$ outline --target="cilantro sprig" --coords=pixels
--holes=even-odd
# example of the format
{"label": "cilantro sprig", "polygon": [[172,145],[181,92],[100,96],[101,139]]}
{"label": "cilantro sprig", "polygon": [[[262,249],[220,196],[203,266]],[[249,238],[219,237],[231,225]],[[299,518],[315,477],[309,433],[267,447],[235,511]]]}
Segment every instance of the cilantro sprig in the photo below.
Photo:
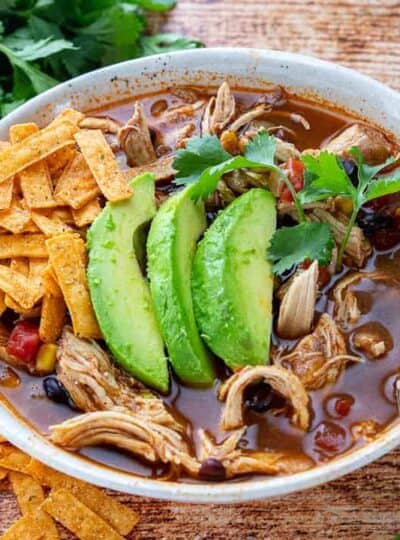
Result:
{"label": "cilantro sprig", "polygon": [[305,187],[298,196],[302,204],[326,199],[331,197],[340,196],[351,199],[353,207],[344,238],[339,248],[337,266],[341,267],[345,250],[353,227],[356,221],[358,213],[363,205],[370,201],[383,196],[395,193],[400,191],[400,172],[390,177],[375,178],[378,173],[394,162],[393,156],[375,167],[366,164],[363,156],[358,148],[354,147],[349,152],[355,159],[358,165],[357,184],[353,184],[336,155],[323,151],[317,156],[303,155],[302,160],[306,168],[306,178]]}
{"label": "cilantro sprig", "polygon": [[128,59],[163,52],[204,46],[200,42],[172,34],[145,35],[147,28],[147,11],[167,11],[175,6],[176,0],[12,0],[0,0],[0,117],[6,114],[26,100],[62,81],[102,66]]}

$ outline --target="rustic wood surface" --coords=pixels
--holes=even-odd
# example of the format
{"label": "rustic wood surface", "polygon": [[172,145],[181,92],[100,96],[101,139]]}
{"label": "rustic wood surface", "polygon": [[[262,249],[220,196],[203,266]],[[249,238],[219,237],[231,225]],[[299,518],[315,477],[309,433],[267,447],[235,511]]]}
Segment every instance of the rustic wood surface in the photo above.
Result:
{"label": "rustic wood surface", "polygon": [[[325,539],[393,539],[400,531],[400,449],[361,470],[314,490],[272,500],[234,506],[217,506],[183,505],[115,494],[119,499],[141,513],[141,521],[130,538],[152,540],[233,539],[293,539],[302,538]],[[400,1],[393,0],[180,0],[178,7],[171,15],[154,18],[154,27],[159,30],[185,33],[201,39],[209,46],[231,45],[289,50],[313,55],[352,67],[400,90]],[[19,514],[14,496],[5,486],[0,495],[0,531],[4,530],[18,518]],[[71,536],[63,530],[61,538],[71,540]]]}

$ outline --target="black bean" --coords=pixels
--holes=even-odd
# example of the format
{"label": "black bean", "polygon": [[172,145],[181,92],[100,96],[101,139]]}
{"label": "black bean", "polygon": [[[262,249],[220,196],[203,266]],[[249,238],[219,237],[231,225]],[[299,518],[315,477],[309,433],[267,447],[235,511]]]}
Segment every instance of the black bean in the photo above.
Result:
{"label": "black bean", "polygon": [[251,386],[247,388],[245,394],[244,399],[245,407],[254,411],[258,413],[262,413],[267,411],[271,404],[273,397],[270,386],[264,383],[260,383]]}
{"label": "black bean", "polygon": [[358,185],[358,169],[357,165],[353,160],[349,159],[342,159],[341,162],[344,169],[354,185]]}
{"label": "black bean", "polygon": [[381,213],[364,213],[359,216],[357,220],[358,225],[361,227],[364,233],[367,237],[371,237],[377,232],[383,229],[392,229],[395,225],[395,221],[393,217],[389,215]]}
{"label": "black bean", "polygon": [[43,381],[43,386],[48,399],[57,403],[68,405],[71,409],[76,410],[77,408],[70,395],[62,383],[54,376],[48,376]]}
{"label": "black bean", "polygon": [[200,468],[199,475],[201,479],[211,481],[222,481],[226,479],[226,471],[224,466],[221,461],[216,458],[207,458],[202,464]]}

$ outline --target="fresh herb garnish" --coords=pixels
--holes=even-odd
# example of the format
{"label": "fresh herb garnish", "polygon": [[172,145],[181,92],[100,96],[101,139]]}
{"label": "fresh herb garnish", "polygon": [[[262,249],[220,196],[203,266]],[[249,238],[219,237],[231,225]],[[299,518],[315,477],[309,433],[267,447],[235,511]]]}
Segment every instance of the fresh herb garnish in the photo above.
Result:
{"label": "fresh herb garnish", "polygon": [[2,0],[0,4],[0,117],[6,114],[26,100],[64,80],[102,66],[128,59],[168,51],[199,47],[203,46],[200,42],[172,34],[163,34],[152,36],[144,36],[147,27],[146,10],[155,11],[167,11],[175,6],[176,0],[99,0],[98,2],[77,0]]}
{"label": "fresh herb garnish", "polygon": [[268,253],[269,260],[274,263],[273,268],[273,272],[277,274],[281,274],[287,270],[307,260],[312,261],[317,260],[322,267],[329,264],[335,244],[331,229],[327,224],[314,222],[304,222],[292,227],[283,227],[277,230],[272,238]]}
{"label": "fresh herb garnish", "polygon": [[341,196],[352,200],[353,208],[345,235],[339,249],[337,265],[339,269],[342,264],[344,254],[352,229],[355,224],[358,212],[364,204],[374,199],[400,191],[400,176],[399,172],[395,176],[377,179],[373,178],[383,169],[394,162],[394,158],[390,158],[378,166],[368,166],[358,148],[354,147],[350,150],[351,155],[357,160],[358,168],[357,185],[354,186],[336,155],[326,152],[322,152],[317,156],[303,155],[302,160],[306,168],[306,182],[303,191],[299,194],[299,198],[302,203],[324,200],[330,197]]}

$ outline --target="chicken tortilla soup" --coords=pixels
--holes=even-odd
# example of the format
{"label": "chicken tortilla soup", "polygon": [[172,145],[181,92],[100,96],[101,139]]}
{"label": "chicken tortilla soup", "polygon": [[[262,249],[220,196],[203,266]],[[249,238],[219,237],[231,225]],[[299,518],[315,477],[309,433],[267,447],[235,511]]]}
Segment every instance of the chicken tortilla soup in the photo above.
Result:
{"label": "chicken tortilla soup", "polygon": [[287,475],[312,468],[368,443],[398,418],[400,403],[400,319],[395,315],[400,309],[400,190],[399,143],[388,133],[328,104],[300,98],[275,85],[262,91],[234,90],[225,82],[217,89],[179,87],[86,113],[67,108],[45,126],[28,123],[11,126],[8,141],[0,142],[0,391],[4,401],[55,445],[79,453],[86,458],[145,477],[173,480],[224,480],[251,475]]}

